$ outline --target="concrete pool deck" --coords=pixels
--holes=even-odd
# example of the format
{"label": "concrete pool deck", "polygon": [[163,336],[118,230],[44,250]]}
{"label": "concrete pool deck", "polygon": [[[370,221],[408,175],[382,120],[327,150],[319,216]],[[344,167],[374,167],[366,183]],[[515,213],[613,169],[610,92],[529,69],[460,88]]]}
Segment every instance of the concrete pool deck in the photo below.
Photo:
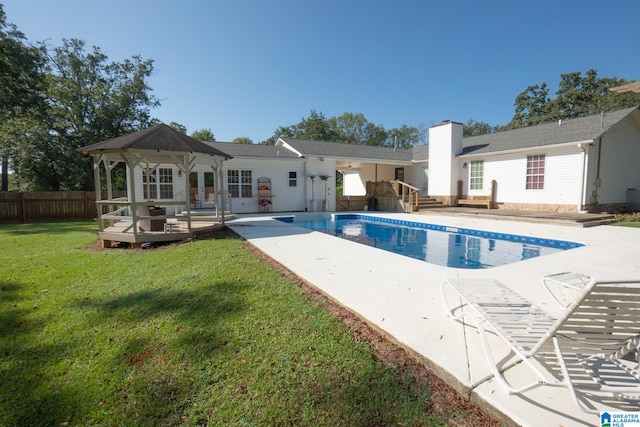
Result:
{"label": "concrete pool deck", "polygon": [[[640,279],[640,229],[611,226],[584,228],[510,221],[437,215],[416,215],[369,212],[378,216],[433,224],[578,242],[586,246],[506,265],[478,270],[443,267],[316,232],[274,219],[288,214],[245,215],[227,223],[229,227],[273,259],[344,306],[357,314],[418,357],[448,383],[503,423],[527,426],[541,425],[572,426],[599,426],[599,417],[581,411],[571,399],[569,391],[564,388],[541,386],[519,395],[510,395],[493,380],[477,331],[447,317],[441,303],[440,284],[446,278],[489,278],[501,281],[553,315],[559,311],[540,283],[543,275],[568,271],[579,272],[603,280]],[[514,378],[516,383],[529,377],[529,371],[519,364],[507,369],[507,377]],[[491,343],[497,359],[509,360],[509,349],[497,339]],[[640,411],[640,406],[617,406],[606,408],[611,411]]]}

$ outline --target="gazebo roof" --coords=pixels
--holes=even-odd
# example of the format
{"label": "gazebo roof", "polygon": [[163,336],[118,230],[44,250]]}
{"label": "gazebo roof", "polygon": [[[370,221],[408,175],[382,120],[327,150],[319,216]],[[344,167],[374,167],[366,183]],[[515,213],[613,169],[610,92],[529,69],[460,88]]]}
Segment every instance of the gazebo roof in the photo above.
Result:
{"label": "gazebo roof", "polygon": [[132,149],[200,153],[223,157],[228,160],[233,157],[202,142],[196,140],[166,125],[161,123],[134,133],[121,136],[79,148],[78,151],[88,155],[95,151],[118,150],[128,150]]}

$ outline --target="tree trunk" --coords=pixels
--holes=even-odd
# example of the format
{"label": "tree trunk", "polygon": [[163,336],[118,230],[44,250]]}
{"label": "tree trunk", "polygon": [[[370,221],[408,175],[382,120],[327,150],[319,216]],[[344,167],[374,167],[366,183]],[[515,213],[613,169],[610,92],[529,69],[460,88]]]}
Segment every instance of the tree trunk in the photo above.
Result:
{"label": "tree trunk", "polygon": [[8,192],[8,156],[3,156],[0,160],[2,165],[1,178],[1,184],[0,191],[4,192]]}

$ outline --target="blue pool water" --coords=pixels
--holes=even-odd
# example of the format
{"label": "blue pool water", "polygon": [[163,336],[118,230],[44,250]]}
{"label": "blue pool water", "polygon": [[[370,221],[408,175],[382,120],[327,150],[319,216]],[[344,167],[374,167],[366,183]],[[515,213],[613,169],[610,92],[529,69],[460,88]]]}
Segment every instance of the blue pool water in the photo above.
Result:
{"label": "blue pool water", "polygon": [[299,226],[374,247],[442,266],[471,269],[479,269],[503,265],[582,246],[580,243],[507,234],[435,225],[356,214],[334,215],[334,219],[306,221],[297,220],[293,217],[278,218],[282,221],[293,222]]}

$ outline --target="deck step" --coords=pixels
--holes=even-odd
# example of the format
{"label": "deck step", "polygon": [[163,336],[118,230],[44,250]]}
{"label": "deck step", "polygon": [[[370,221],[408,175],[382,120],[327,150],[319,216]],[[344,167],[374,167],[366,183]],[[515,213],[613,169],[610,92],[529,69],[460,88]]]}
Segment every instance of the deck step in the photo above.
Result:
{"label": "deck step", "polygon": [[[418,213],[422,210],[427,209],[440,208],[445,207],[445,205],[433,198],[429,196],[425,195],[419,195],[418,202],[416,208],[414,209],[414,213]],[[408,201],[408,197],[404,197],[404,202]]]}

